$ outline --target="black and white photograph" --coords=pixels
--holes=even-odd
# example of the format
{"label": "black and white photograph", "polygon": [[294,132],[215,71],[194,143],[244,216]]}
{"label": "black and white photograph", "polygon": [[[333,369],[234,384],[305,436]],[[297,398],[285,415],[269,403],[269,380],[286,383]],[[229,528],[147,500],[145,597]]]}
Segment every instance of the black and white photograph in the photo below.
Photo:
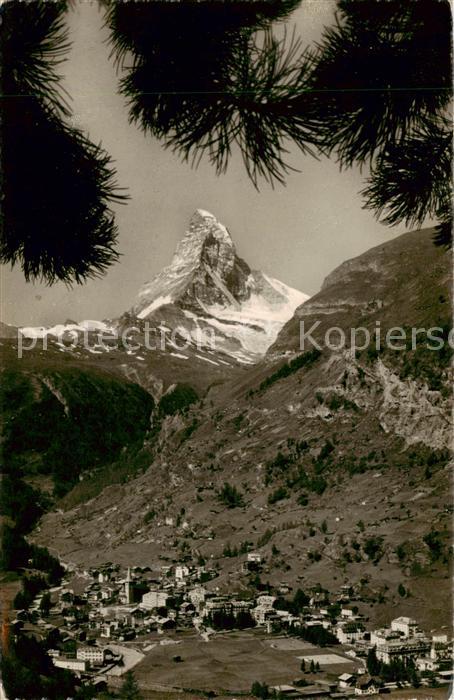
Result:
{"label": "black and white photograph", "polygon": [[0,4],[0,393],[1,399],[0,700],[346,700],[383,695],[391,700],[447,700],[453,696],[453,423],[452,94],[452,2],[446,0],[5,0]]}

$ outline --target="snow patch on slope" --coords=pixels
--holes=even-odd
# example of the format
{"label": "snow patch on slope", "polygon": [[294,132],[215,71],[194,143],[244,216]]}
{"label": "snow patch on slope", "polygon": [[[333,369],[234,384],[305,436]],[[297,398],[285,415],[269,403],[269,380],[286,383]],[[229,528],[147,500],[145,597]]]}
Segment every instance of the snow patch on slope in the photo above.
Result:
{"label": "snow patch on slope", "polygon": [[164,305],[172,303],[172,298],[170,294],[168,295],[159,297],[152,302],[146,307],[137,314],[137,318],[144,319],[148,315],[160,307]]}
{"label": "snow patch on slope", "polygon": [[103,321],[89,320],[85,320],[78,323],[58,324],[51,327],[38,326],[40,327],[21,327],[19,330],[24,337],[33,338],[43,338],[49,335],[59,337],[63,336],[66,333],[71,333],[72,331],[81,332],[111,332],[114,328]]}

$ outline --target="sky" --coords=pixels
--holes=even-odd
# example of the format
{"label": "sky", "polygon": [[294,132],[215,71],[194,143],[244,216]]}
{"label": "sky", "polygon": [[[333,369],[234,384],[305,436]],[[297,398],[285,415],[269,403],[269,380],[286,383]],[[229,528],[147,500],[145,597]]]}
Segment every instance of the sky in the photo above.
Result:
{"label": "sky", "polygon": [[[37,283],[26,283],[19,268],[1,267],[2,320],[13,325],[49,325],[70,320],[115,318],[132,306],[139,288],[169,263],[195,209],[202,208],[212,212],[230,231],[238,253],[254,269],[260,269],[287,284],[311,295],[318,291],[326,275],[342,262],[403,232],[403,227],[387,228],[375,220],[372,212],[363,209],[360,193],[366,174],[353,169],[341,172],[334,161],[303,156],[295,146],[289,148],[288,162],[299,171],[287,175],[285,187],[261,182],[258,192],[246,175],[240,154],[234,154],[226,174],[217,177],[212,166],[204,160],[196,170],[128,121],[128,109],[123,98],[117,94],[118,79],[109,51],[98,4],[89,0],[75,0],[67,18],[73,48],[60,72],[64,74],[64,84],[71,97],[74,122],[96,143],[101,143],[114,159],[119,184],[127,189],[131,199],[127,204],[114,207],[119,231],[118,249],[122,257],[103,277],[71,288],[60,282],[50,287]],[[333,0],[306,0],[290,19],[307,45],[317,41],[324,25],[332,23],[334,13]]]}

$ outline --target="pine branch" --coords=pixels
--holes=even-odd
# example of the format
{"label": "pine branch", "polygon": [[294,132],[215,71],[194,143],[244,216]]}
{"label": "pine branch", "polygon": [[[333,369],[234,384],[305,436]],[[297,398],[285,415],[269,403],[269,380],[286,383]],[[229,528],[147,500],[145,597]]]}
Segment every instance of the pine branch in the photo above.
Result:
{"label": "pine branch", "polygon": [[312,57],[314,68],[311,87],[319,109],[320,135],[324,151],[328,154],[337,153],[341,166],[350,166],[355,162],[362,163],[373,158],[384,148],[403,139],[414,126],[446,108],[452,96],[450,27],[451,19],[449,2],[428,2],[391,0],[387,2],[347,0],[340,0],[337,22],[334,26],[326,29],[319,45]]}
{"label": "pine branch", "polygon": [[[297,0],[274,2],[242,2],[225,0],[212,2],[146,3],[117,3],[109,5],[106,17],[116,62],[124,68],[127,56],[133,56],[119,87],[130,105],[130,120],[160,139],[187,160],[197,165],[206,153],[218,173],[225,172],[235,143],[241,149],[247,172],[256,185],[259,177],[282,181],[289,168],[285,162],[286,142],[293,138],[304,151],[310,150],[315,138],[310,122],[310,113],[300,109],[295,98],[305,89],[306,77],[300,43],[293,37],[287,47],[287,41],[274,39],[269,29],[270,21],[284,18],[299,4]],[[264,30],[257,38],[257,29]]]}
{"label": "pine branch", "polygon": [[79,283],[103,273],[119,256],[115,249],[117,230],[109,203],[125,201],[117,186],[111,160],[104,150],[90,142],[80,131],[70,128],[65,122],[70,112],[57,70],[69,50],[64,20],[66,2],[37,2],[25,3],[9,2],[1,7],[0,49],[2,53],[2,80],[1,123],[0,127],[2,194],[0,262],[22,266],[26,280],[39,279],[51,284],[59,280],[69,283]]}
{"label": "pine branch", "polygon": [[450,204],[452,195],[451,180],[452,140],[449,119],[441,119],[435,120],[426,120],[398,143],[389,145],[379,157],[366,186],[362,193],[366,200],[366,208],[375,210],[377,217],[383,217],[383,222],[392,226],[402,222],[409,226],[421,225],[427,217],[450,220]]}
{"label": "pine branch", "polygon": [[104,272],[119,256],[115,249],[117,230],[109,202],[122,202],[124,198],[116,184],[110,158],[102,149],[89,141],[81,132],[69,128],[37,100],[29,98],[25,101],[9,100],[3,107],[1,136],[3,145],[2,151],[3,201],[1,220],[0,262],[13,265],[20,264],[27,280],[39,279],[51,284],[57,281],[81,283]]}
{"label": "pine branch", "polygon": [[12,2],[4,3],[0,10],[0,45],[2,73],[1,78],[3,95],[24,99],[30,95],[38,96],[46,106],[63,116],[69,116],[68,96],[60,83],[61,77],[58,72],[58,68],[64,61],[69,51],[68,31],[65,25],[65,15],[67,4],[65,0],[61,0],[54,2],[34,2],[26,3]]}
{"label": "pine branch", "polygon": [[270,181],[284,182],[284,176],[291,169],[286,163],[286,143],[292,140],[304,151],[315,155],[316,134],[310,119],[310,101],[306,98],[306,110],[299,110],[307,84],[304,55],[301,51],[300,41],[293,35],[288,43],[285,35],[278,41],[269,29],[262,38],[245,41],[232,56],[229,68],[230,81],[227,90],[219,97],[214,105],[206,104],[204,110],[195,110],[195,106],[175,126],[167,144],[186,158],[192,157],[198,159],[206,152],[219,174],[226,170],[234,142],[240,148],[248,175],[256,186],[260,176]]}

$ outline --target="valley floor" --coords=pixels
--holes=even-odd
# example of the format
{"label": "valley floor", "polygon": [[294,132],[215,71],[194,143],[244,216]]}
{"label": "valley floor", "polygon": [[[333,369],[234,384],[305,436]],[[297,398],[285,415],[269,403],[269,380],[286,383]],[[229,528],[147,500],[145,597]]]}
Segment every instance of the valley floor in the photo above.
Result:
{"label": "valley floor", "polygon": [[[253,682],[257,681],[271,685],[287,684],[301,676],[301,656],[318,658],[323,671],[323,677],[331,677],[335,680],[340,673],[351,672],[364,667],[361,661],[349,659],[339,648],[320,648],[302,640],[268,635],[262,631],[245,631],[219,634],[207,642],[195,635],[182,639],[178,645],[171,648],[164,646],[155,647],[134,670],[136,676],[142,688],[151,690],[158,685],[206,691],[212,690],[244,693],[249,691]],[[313,682],[316,677],[321,678],[322,674],[307,676],[308,682]],[[183,661],[177,663],[172,660],[177,653]]]}

